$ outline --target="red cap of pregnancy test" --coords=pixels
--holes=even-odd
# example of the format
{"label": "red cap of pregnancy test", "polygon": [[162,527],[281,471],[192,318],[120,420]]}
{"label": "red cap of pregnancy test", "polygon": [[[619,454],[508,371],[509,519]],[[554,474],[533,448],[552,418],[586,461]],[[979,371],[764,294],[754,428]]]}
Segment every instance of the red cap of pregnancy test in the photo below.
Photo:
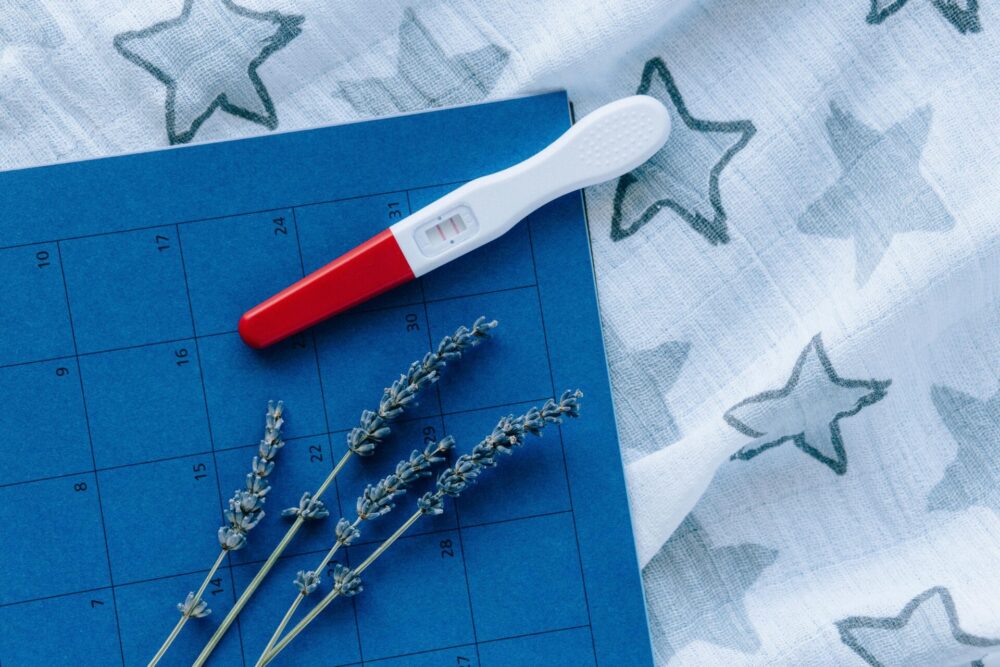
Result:
{"label": "red cap of pregnancy test", "polygon": [[246,312],[240,319],[238,328],[242,341],[254,348],[263,348],[273,344],[414,278],[414,274],[390,229],[384,231]]}

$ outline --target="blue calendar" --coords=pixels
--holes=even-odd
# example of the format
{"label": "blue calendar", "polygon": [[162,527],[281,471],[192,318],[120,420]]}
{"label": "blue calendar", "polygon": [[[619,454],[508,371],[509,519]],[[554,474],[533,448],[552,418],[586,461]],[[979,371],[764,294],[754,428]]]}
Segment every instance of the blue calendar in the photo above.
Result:
{"label": "blue calendar", "polygon": [[[285,400],[288,422],[263,520],[245,549],[232,553],[205,593],[213,615],[189,622],[162,664],[189,665],[286,528],[279,513],[326,477],[363,409],[376,406],[382,389],[442,336],[482,315],[501,321],[494,337],[448,369],[373,458],[351,461],[326,499],[333,514],[350,515],[357,495],[427,437],[453,434],[461,453],[489,433],[496,419],[578,386],[585,392],[582,417],[531,441],[440,516],[419,524],[365,574],[365,592],[332,605],[274,664],[491,667],[652,664],[602,341],[584,211],[579,193],[548,204],[503,238],[423,278],[265,351],[249,350],[235,332],[240,313],[465,181],[510,165],[545,147],[571,124],[565,93],[550,94],[308,131],[0,173],[0,313],[0,401],[4,410],[4,455],[0,473],[0,665],[145,665],[178,617],[174,605],[197,586],[219,551],[215,536],[224,501],[241,485],[260,436],[267,399]],[[305,527],[213,656],[211,665],[252,665],[293,595],[294,572],[312,568],[331,543],[335,517]],[[409,512],[419,487],[387,518],[367,525],[361,540],[342,553],[348,563],[361,561]]]}

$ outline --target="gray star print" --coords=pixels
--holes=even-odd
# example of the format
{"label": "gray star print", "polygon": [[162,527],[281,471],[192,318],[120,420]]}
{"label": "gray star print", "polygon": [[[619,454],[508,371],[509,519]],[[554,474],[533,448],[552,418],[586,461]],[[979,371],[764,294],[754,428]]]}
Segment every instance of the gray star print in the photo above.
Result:
{"label": "gray star print", "polygon": [[613,203],[611,238],[618,241],[630,236],[660,214],[669,211],[678,216],[712,245],[729,242],[729,234],[719,184],[721,173],[737,153],[744,148],[757,130],[749,119],[719,122],[695,118],[689,111],[671,73],[662,59],[654,58],[646,63],[637,93],[653,96],[664,102],[671,114],[671,133],[664,147],[647,162],[619,179]]}
{"label": "gray star print", "polygon": [[724,418],[732,427],[757,440],[741,450],[732,458],[746,460],[790,440],[795,446],[841,475],[847,471],[847,458],[840,425],[841,420],[884,398],[891,381],[848,379],[841,378],[836,372],[824,349],[821,337],[818,333],[801,353],[785,386],[781,389],[766,391],[742,401],[726,411]]}
{"label": "gray star print", "polygon": [[[964,4],[958,0],[930,0],[931,4],[961,33],[976,33],[981,31],[979,16],[978,0],[965,0]],[[871,0],[870,11],[866,19],[869,24],[880,24],[907,4],[910,0]]]}
{"label": "gray star print", "polygon": [[399,29],[399,50],[397,58],[397,75],[386,78],[372,78],[354,81],[339,81],[340,93],[358,112],[368,115],[383,115],[391,113],[406,112],[446,105],[472,102],[484,99],[492,90],[508,62],[509,52],[494,43],[470,52],[448,56],[411,9],[407,9]]}
{"label": "gray star print", "polygon": [[64,43],[64,36],[52,16],[38,0],[0,0],[0,52],[5,45],[20,46],[35,46],[45,48],[56,48]]}
{"label": "gray star print", "polygon": [[946,386],[933,386],[932,399],[939,415],[958,445],[957,457],[945,470],[943,479],[931,490],[927,500],[928,510],[944,510],[955,511],[974,506],[984,506],[1000,514],[1000,391],[984,401]]}
{"label": "gray star print", "polygon": [[743,600],[748,590],[757,580],[762,572],[777,560],[777,551],[753,543],[744,543],[732,546],[713,547],[696,518],[691,513],[643,570],[651,629],[658,638],[655,642],[658,664],[665,663],[678,650],[692,641],[701,640],[748,653],[754,652],[760,648],[760,641],[748,617]]}
{"label": "gray star print", "polygon": [[831,103],[831,113],[826,122],[830,145],[842,168],[841,177],[816,201],[798,219],[798,229],[807,234],[842,239],[853,238],[856,256],[855,277],[858,287],[866,283],[888,249],[894,234],[912,231],[945,231],[954,227],[954,220],[937,195],[920,173],[919,162],[930,126],[931,108],[923,107],[881,134]]}
{"label": "gray star print", "polygon": [[299,34],[303,17],[248,10],[228,0],[187,0],[180,16],[138,31],[123,32],[114,38],[114,46],[125,58],[149,71],[167,87],[166,112],[167,130],[170,143],[189,142],[201,125],[218,108],[273,129],[279,124],[269,93],[257,73],[259,65]]}
{"label": "gray star print", "polygon": [[836,623],[842,641],[872,667],[911,667],[917,665],[933,665],[937,667],[956,667],[960,665],[983,666],[981,661],[990,651],[989,647],[1000,646],[1000,639],[983,638],[966,633],[961,629],[955,603],[947,588],[935,586],[912,599],[896,617],[850,617]]}
{"label": "gray star print", "polygon": [[621,444],[626,463],[642,458],[678,440],[682,434],[670,411],[666,396],[675,383],[687,358],[690,343],[671,340],[649,350],[631,350],[609,326],[606,330],[608,359],[611,380],[617,396],[621,398],[616,405]]}

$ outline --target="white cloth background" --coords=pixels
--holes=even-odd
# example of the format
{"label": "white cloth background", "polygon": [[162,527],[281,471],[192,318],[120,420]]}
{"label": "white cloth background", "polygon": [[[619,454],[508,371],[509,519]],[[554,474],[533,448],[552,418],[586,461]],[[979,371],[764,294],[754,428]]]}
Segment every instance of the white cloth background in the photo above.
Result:
{"label": "white cloth background", "polygon": [[554,88],[568,87],[578,114],[641,89],[664,100],[674,115],[674,132],[663,152],[627,178],[586,192],[596,267],[637,539],[658,662],[673,665],[956,665],[973,663],[1000,649],[1000,319],[1000,10],[994,0],[832,0],[817,2],[637,0],[267,1],[0,0],[0,169],[159,148],[172,142],[218,140]]}

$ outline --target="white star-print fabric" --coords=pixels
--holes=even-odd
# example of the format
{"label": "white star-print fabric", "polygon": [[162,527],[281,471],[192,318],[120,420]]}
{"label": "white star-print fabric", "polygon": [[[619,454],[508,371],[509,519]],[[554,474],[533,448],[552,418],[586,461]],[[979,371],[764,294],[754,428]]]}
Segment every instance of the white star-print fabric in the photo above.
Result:
{"label": "white star-print fabric", "polygon": [[313,0],[0,0],[0,168],[6,169],[262,134],[566,87],[579,115],[636,91],[657,97],[669,108],[674,130],[663,150],[631,174],[588,190],[586,198],[609,362],[655,655],[660,665],[1000,666],[1000,180],[1000,0],[822,0],[794,3],[712,0],[351,0],[340,2]]}

